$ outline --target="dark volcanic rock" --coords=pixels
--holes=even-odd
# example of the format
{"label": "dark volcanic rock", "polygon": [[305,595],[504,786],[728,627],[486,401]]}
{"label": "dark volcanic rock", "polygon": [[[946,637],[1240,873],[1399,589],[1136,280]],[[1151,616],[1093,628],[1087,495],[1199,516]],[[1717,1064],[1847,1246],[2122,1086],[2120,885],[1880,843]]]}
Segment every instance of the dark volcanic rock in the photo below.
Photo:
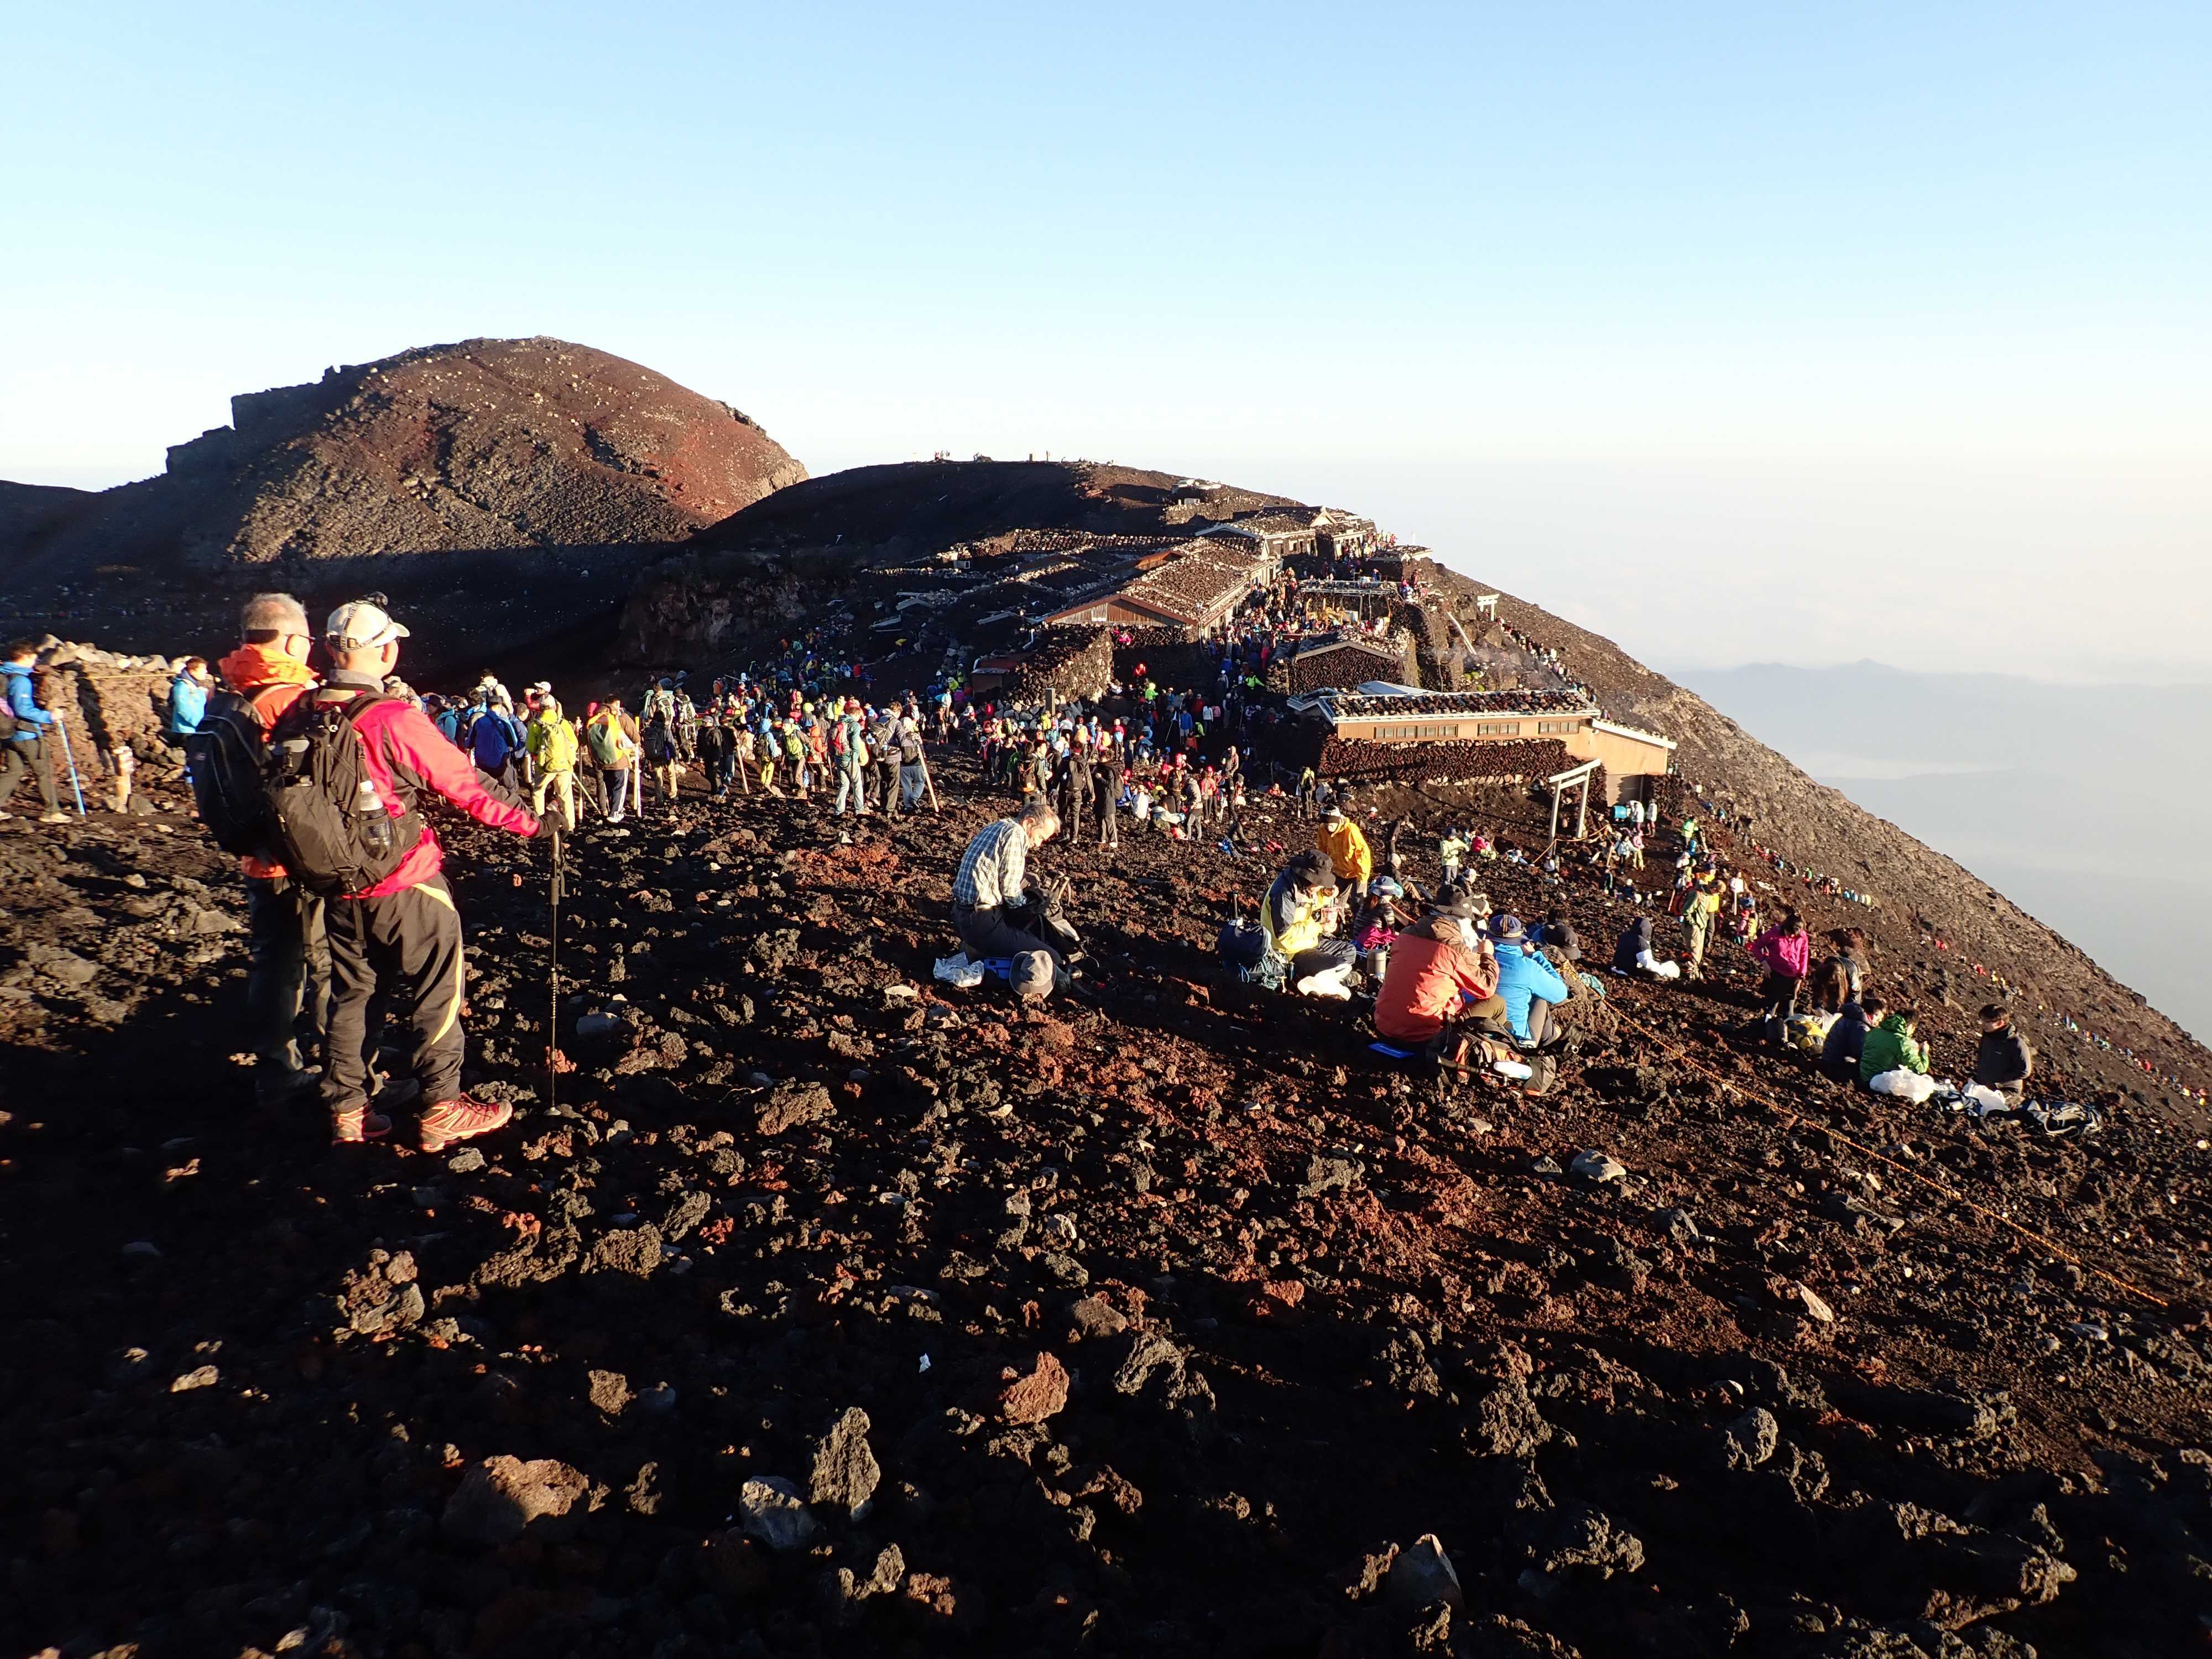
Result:
{"label": "dark volcanic rock", "polygon": [[548,1533],[554,1529],[547,1524],[566,1518],[589,1484],[580,1472],[552,1459],[525,1462],[509,1455],[489,1457],[469,1470],[447,1504],[441,1523],[446,1534],[459,1543],[489,1547],[512,1542],[533,1528]]}

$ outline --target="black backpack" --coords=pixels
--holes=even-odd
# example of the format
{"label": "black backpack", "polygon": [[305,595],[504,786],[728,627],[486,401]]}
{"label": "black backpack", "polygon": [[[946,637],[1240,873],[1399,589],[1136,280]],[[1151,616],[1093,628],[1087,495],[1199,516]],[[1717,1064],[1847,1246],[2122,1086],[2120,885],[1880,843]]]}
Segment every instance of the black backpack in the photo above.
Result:
{"label": "black backpack", "polygon": [[1248,971],[1259,967],[1267,956],[1267,938],[1258,924],[1241,917],[1231,917],[1220,929],[1217,941],[1218,954],[1224,963],[1235,969]]}
{"label": "black backpack", "polygon": [[234,855],[270,856],[275,842],[275,825],[265,776],[267,756],[264,729],[251,702],[232,691],[223,690],[210,695],[198,728],[183,739],[190,780],[201,819],[222,849]]}
{"label": "black backpack", "polygon": [[290,878],[310,890],[329,896],[362,892],[392,874],[422,839],[423,820],[412,805],[396,819],[385,808],[366,763],[366,744],[355,728],[360,715],[394,698],[370,693],[341,702],[303,698],[279,723],[270,741],[265,775],[275,850]]}

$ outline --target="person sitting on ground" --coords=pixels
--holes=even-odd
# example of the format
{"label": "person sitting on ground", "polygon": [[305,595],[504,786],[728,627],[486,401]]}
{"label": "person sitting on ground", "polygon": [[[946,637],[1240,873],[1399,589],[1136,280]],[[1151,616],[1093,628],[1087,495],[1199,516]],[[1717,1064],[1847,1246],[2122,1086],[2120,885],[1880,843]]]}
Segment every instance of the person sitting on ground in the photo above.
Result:
{"label": "person sitting on ground", "polygon": [[1388,876],[1377,878],[1370,887],[1368,902],[1358,910],[1351,935],[1363,957],[1378,950],[1388,950],[1397,935],[1402,917],[1397,906],[1405,896],[1401,884]]}
{"label": "person sitting on ground", "polygon": [[1532,942],[1550,950],[1555,950],[1570,963],[1579,963],[1582,956],[1578,934],[1567,912],[1562,907],[1549,909],[1543,921],[1529,930]]}
{"label": "person sitting on ground", "polygon": [[1862,1087],[1870,1084],[1873,1079],[1894,1069],[1925,1075],[1930,1072],[1929,1050],[1913,1039],[1917,1016],[1911,1008],[1899,1008],[1884,1016],[1864,1037],[1856,1074]]}
{"label": "person sitting on ground", "polygon": [[1030,852],[1051,840],[1060,829],[1059,817],[1042,796],[1031,797],[1015,816],[996,819],[976,832],[965,848],[951,887],[954,923],[969,957],[978,961],[1041,951],[1048,953],[1056,967],[1063,963],[1064,941],[1046,937],[1053,933],[1041,904],[1033,900],[1027,862]]}
{"label": "person sitting on ground", "polygon": [[1509,1026],[1523,1048],[1541,1049],[1554,1046],[1565,1038],[1565,1029],[1552,1011],[1571,998],[1571,991],[1553,964],[1529,944],[1519,919],[1509,915],[1494,919],[1489,930],[1498,966],[1498,995],[1504,999]]}
{"label": "person sitting on ground", "polygon": [[1867,965],[1865,933],[1858,928],[1836,929],[1826,937],[1835,949],[1812,975],[1810,987],[1814,1006],[1821,1012],[1838,1012],[1845,1003],[1859,997]]}
{"label": "person sitting on ground", "polygon": [[1276,878],[1261,908],[1261,926],[1271,956],[1281,969],[1285,985],[1298,994],[1349,1000],[1348,975],[1357,957],[1351,941],[1328,938],[1335,925],[1338,883],[1327,855],[1317,849],[1293,856]]}
{"label": "person sitting on ground", "polygon": [[2008,1007],[1994,1002],[1980,1010],[1981,1031],[1972,1082],[2002,1094],[2008,1105],[2018,1106],[2024,1098],[2026,1085],[2033,1070],[2033,1050],[2011,1023]]}
{"label": "person sitting on ground", "polygon": [[1375,1028],[1385,1039],[1401,1045],[1440,1050],[1451,1024],[1463,1019],[1506,1020],[1506,1005],[1498,995],[1498,962],[1481,926],[1487,903],[1460,887],[1444,889],[1423,921],[1399,933],[1375,1008]]}
{"label": "person sitting on ground", "polygon": [[1861,1000],[1847,1001],[1838,1013],[1824,1042],[1820,1065],[1824,1073],[1838,1080],[1850,1082],[1857,1080],[1859,1064],[1868,1034],[1887,1012],[1886,1000],[1878,994],[1866,994]]}
{"label": "person sitting on ground", "polygon": [[1634,918],[1618,937],[1612,970],[1621,975],[1637,975],[1652,980],[1672,980],[1680,977],[1681,969],[1680,963],[1657,959],[1653,948],[1652,925],[1650,916],[1639,915]]}
{"label": "person sitting on ground", "polygon": [[1334,803],[1324,810],[1316,843],[1317,849],[1327,854],[1338,883],[1349,885],[1357,896],[1364,896],[1372,876],[1373,854],[1362,829]]}
{"label": "person sitting on ground", "polygon": [[1810,941],[1802,915],[1793,908],[1786,909],[1778,924],[1763,933],[1749,945],[1748,953],[1768,969],[1759,995],[1765,1006],[1762,1018],[1767,1036],[1781,1042],[1788,1019],[1796,1013],[1798,997],[1809,969]]}

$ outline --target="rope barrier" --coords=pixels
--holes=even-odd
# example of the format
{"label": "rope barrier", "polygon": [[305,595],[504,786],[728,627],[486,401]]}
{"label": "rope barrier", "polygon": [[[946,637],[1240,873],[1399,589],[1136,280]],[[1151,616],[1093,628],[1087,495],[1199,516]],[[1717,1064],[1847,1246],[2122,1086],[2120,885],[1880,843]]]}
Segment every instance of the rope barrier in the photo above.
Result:
{"label": "rope barrier", "polygon": [[[1916,1181],[1988,1220],[2037,1245],[2055,1256],[2163,1310],[2172,1304],[2139,1285],[2091,1265],[2051,1238],[1981,1205],[1949,1186],[1858,1142],[1823,1122],[1816,1126],[1833,1139],[1858,1154]],[[1625,1012],[1617,1001],[1612,1003],[1613,1013],[1621,1022],[1719,1086],[1753,1100],[1795,1121],[1805,1115],[1733,1080],[1723,1078],[1678,1045]]]}

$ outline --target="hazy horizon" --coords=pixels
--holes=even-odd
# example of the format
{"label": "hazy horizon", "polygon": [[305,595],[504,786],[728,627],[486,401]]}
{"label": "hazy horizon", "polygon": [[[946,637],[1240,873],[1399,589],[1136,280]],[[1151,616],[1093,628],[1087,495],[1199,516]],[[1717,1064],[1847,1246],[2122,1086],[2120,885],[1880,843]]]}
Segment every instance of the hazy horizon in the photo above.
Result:
{"label": "hazy horizon", "polygon": [[1922,674],[1863,663],[1817,670],[1770,664],[1709,672],[1686,671],[1680,680],[1808,773],[1957,862],[2077,945],[2201,1041],[2212,1041],[2212,982],[2203,974],[2203,941],[2212,935],[2212,849],[2192,830],[2212,817],[2212,779],[2172,763],[2212,718],[2212,683],[2137,688],[2168,694],[2132,707],[2130,720],[2115,724],[2106,700],[2081,698],[2079,685],[2015,676]]}
{"label": "hazy horizon", "polygon": [[814,471],[933,453],[1072,454],[1199,473],[1370,513],[1406,538],[1662,661],[1850,660],[2105,675],[2150,661],[2212,674],[2212,226],[2201,213],[2212,152],[2200,67],[2212,56],[2212,9],[2151,5],[2077,15],[1989,3],[1821,13],[1767,7],[1519,9],[1431,5],[1125,8],[1114,17],[988,4],[756,12],[679,1],[608,28],[604,9],[553,0],[527,15],[403,0],[368,11],[220,1],[185,11],[128,0],[12,19],[13,95],[0,109],[18,257],[0,270],[0,297],[24,326],[0,365],[0,477],[87,487],[159,471],[164,448],[228,419],[228,398],[433,342],[546,332],[617,353],[746,410]]}

